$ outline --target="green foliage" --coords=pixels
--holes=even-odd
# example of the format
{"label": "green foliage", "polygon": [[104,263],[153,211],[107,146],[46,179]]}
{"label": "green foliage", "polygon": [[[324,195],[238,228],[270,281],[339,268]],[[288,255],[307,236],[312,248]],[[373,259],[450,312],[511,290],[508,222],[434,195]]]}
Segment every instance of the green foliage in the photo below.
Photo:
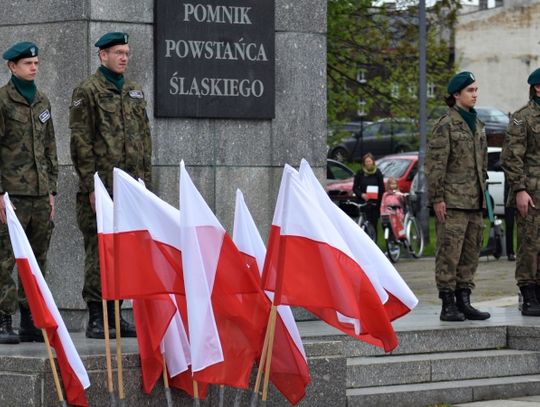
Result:
{"label": "green foliage", "polygon": [[[365,100],[364,110],[369,120],[373,120],[379,117],[399,117],[418,118],[417,87],[419,68],[417,5],[406,2],[401,2],[398,9],[390,9],[384,5],[377,7],[371,0],[328,0],[327,88],[328,92],[328,123],[331,125],[356,118],[359,100]],[[446,84],[454,72],[454,63],[451,45],[453,29],[459,4],[458,0],[441,0],[427,11],[427,81],[434,85],[435,97],[428,99],[428,113],[435,105],[441,105],[446,91]]]}

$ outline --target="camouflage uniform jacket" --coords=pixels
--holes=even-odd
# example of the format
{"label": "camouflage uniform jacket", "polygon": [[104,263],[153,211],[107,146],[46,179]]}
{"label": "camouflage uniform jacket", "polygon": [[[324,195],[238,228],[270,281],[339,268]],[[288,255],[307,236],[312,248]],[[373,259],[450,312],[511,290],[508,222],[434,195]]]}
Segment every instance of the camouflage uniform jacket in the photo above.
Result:
{"label": "camouflage uniform jacket", "polygon": [[509,183],[508,206],[515,206],[515,197],[516,193],[523,190],[527,191],[533,200],[536,207],[540,207],[540,108],[534,101],[530,101],[527,105],[517,111],[513,114],[507,129],[506,135],[501,155],[502,165],[505,172],[507,181]]}
{"label": "camouflage uniform jacket", "polygon": [[25,98],[18,92],[11,81],[0,89],[0,193],[7,192],[12,195],[33,196],[45,196],[51,194],[56,194],[58,170],[56,144],[50,103],[45,95],[37,91],[33,102],[30,106]]}
{"label": "camouflage uniform jacket", "polygon": [[133,82],[126,80],[122,90],[118,90],[99,70],[74,90],[70,108],[71,154],[72,160],[80,179],[79,188],[80,192],[90,193],[94,190],[93,174],[97,171],[109,192],[112,193],[112,169],[117,166],[135,177],[143,179],[149,189],[151,185],[151,137],[148,118],[146,112],[146,101],[140,86]]}
{"label": "camouflage uniform jacket", "polygon": [[487,142],[483,123],[477,118],[476,123],[476,131],[474,135],[470,128],[458,112],[457,108],[453,107],[434,125],[432,136],[428,145],[425,162],[425,170],[428,186],[428,199],[431,205],[442,201],[446,203],[447,208],[470,210],[479,209],[483,206],[487,175]]}

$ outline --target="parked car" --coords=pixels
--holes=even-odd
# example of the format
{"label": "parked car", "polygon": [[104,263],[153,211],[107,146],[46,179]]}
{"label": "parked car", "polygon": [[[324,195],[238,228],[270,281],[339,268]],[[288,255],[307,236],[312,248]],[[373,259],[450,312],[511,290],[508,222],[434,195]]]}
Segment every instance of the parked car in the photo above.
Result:
{"label": "parked car", "polygon": [[354,194],[352,190],[354,179],[354,171],[342,163],[331,159],[327,159],[327,174],[326,191],[330,198],[337,204],[340,202],[353,198]]}
{"label": "parked car", "polygon": [[341,162],[350,161],[361,161],[361,157],[366,153],[370,152],[376,157],[380,157],[386,155],[399,152],[411,151],[417,149],[418,145],[418,130],[414,121],[409,119],[384,119],[366,126],[364,129],[353,132],[351,136],[343,139],[329,150],[328,157]]}
{"label": "parked car", "polygon": [[389,155],[379,159],[375,163],[384,176],[386,182],[388,178],[393,177],[397,179],[399,190],[404,193],[409,192],[413,178],[414,178],[417,172],[418,152],[408,152],[410,153],[405,153]]}

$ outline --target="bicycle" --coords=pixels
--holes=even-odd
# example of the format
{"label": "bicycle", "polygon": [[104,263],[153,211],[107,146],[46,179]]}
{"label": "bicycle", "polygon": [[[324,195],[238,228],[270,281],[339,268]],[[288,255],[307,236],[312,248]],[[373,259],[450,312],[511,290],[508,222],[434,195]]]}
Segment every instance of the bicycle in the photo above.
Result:
{"label": "bicycle", "polygon": [[[395,233],[390,217],[391,215],[385,214],[381,216],[388,257],[392,263],[396,263],[399,259],[402,245],[407,250],[408,254],[415,258],[421,258],[424,248],[424,238],[422,230],[415,216],[412,206],[412,197],[407,193],[404,197],[405,215],[403,223],[404,233],[404,237],[400,238]],[[399,208],[390,206],[390,209],[396,210]]]}
{"label": "bicycle", "polygon": [[[369,236],[371,240],[376,241],[376,231],[374,225],[368,221],[365,208],[372,205],[376,205],[376,202],[372,201],[366,201],[362,203],[357,202],[352,200],[347,200],[339,204],[341,209],[345,211],[351,218],[353,218],[363,231]],[[352,211],[350,207],[353,207]]]}

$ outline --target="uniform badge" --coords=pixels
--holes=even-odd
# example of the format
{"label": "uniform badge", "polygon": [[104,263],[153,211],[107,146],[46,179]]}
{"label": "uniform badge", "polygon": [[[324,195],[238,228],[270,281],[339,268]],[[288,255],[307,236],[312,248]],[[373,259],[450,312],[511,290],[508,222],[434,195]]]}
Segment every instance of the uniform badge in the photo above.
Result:
{"label": "uniform badge", "polygon": [[31,47],[30,50],[32,57],[35,56],[36,51],[35,47]]}
{"label": "uniform badge", "polygon": [[132,98],[138,99],[142,99],[143,97],[143,92],[140,90],[130,90],[129,92],[129,96]]}
{"label": "uniform badge", "polygon": [[516,126],[521,126],[523,124],[523,120],[519,120],[515,118],[514,117],[513,122]]}
{"label": "uniform badge", "polygon": [[471,72],[470,75],[471,80],[475,81],[475,78],[473,74]]}
{"label": "uniform badge", "polygon": [[48,109],[45,109],[39,116],[39,120],[43,123],[47,122],[50,118],[51,117],[50,113]]}
{"label": "uniform badge", "polygon": [[78,100],[74,100],[72,104],[74,106],[72,107],[77,107],[81,105],[83,100],[84,99],[76,99]]}

